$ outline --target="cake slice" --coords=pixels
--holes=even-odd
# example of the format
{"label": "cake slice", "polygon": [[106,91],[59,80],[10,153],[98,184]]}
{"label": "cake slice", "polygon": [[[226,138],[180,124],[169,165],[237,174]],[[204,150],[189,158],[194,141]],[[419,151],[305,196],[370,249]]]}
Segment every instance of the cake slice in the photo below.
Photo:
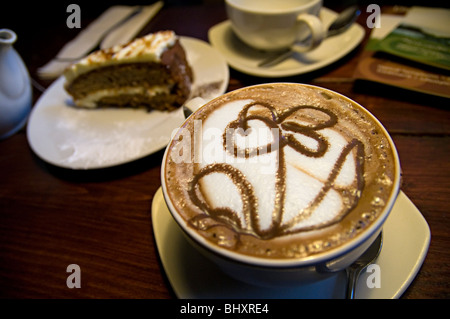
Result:
{"label": "cake slice", "polygon": [[64,85],[67,92],[71,95],[76,106],[87,108],[112,107],[143,108],[150,110],[172,110],[181,106],[189,96],[193,79],[192,70],[187,61],[184,49],[173,31],[159,31],[134,40],[124,45],[120,45],[107,49],[94,52],[70,67],[64,73],[66,81]]}

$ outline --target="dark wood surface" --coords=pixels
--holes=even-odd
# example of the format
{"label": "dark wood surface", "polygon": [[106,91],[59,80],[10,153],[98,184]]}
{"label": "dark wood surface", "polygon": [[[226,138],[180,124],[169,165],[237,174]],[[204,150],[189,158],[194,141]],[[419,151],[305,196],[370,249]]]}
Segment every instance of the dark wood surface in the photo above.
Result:
{"label": "dark wood surface", "polygon": [[[35,156],[28,145],[25,129],[0,143],[0,298],[174,298],[160,263],[154,240],[151,219],[151,202],[160,185],[160,165],[163,153],[159,152],[137,161],[113,168],[88,171],[72,171],[51,166]],[[449,101],[375,85],[356,85],[352,75],[367,36],[362,45],[340,61],[319,71],[286,79],[268,79],[252,77],[231,69],[228,90],[253,84],[276,81],[289,81],[319,85],[346,95],[368,108],[385,126],[392,136],[399,152],[403,174],[402,189],[423,214],[431,229],[431,242],[427,256],[419,273],[402,297],[411,299],[424,298],[450,298],[450,221],[448,200],[450,196],[450,125]],[[173,28],[178,34],[207,40],[208,28],[226,19],[224,6],[166,6],[141,33]],[[76,32],[62,25],[48,26],[46,36],[38,38],[21,32],[17,46],[32,75],[44,89],[52,82],[39,80],[36,74],[36,68],[46,63]],[[81,269],[81,289],[70,289],[66,287],[67,267],[71,264],[78,264]],[[34,89],[34,101],[38,99],[41,91]],[[364,27],[365,13],[358,20]]]}

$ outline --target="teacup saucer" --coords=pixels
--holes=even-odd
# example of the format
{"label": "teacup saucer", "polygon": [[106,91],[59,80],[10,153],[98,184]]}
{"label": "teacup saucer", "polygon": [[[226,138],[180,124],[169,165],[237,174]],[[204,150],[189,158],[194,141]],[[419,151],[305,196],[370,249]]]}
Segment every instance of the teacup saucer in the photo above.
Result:
{"label": "teacup saucer", "polygon": [[[293,283],[292,287],[274,288],[265,288],[254,286],[237,281],[227,276],[214,264],[198,252],[186,239],[168,210],[163,197],[161,187],[154,196],[152,204],[152,221],[154,234],[161,261],[169,281],[177,297],[183,299],[191,298],[232,299],[312,299],[345,298],[346,276],[344,271],[338,273],[334,276],[322,281],[299,286]],[[424,260],[427,253],[430,240],[430,232],[428,224],[420,212],[403,192],[400,193],[392,211],[383,228],[383,247],[378,259],[374,262],[379,266],[381,283],[379,288],[369,288],[367,284],[369,273],[363,271],[357,283],[356,298],[361,299],[384,299],[400,297],[414,279]]]}
{"label": "teacup saucer", "polygon": [[[359,24],[355,23],[347,30],[343,33],[339,35],[325,39],[319,47],[307,53],[301,54],[296,54],[294,58],[287,59],[281,63],[270,68],[263,68],[258,66],[258,63],[262,61],[272,54],[250,48],[237,38],[231,28],[231,22],[228,19],[212,27],[209,31],[208,35],[210,44],[221,53],[231,67],[241,72],[256,76],[276,78],[297,75],[313,71],[324,67],[340,59],[352,51],[362,40],[365,34],[364,30]],[[327,8],[321,8],[320,17],[323,22],[325,27],[329,26],[337,15],[337,13]]]}

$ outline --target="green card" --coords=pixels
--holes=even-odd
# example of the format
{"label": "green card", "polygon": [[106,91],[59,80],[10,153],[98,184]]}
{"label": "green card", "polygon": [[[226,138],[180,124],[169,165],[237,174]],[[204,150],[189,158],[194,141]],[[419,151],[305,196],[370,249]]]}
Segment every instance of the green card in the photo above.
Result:
{"label": "green card", "polygon": [[450,37],[439,34],[430,29],[422,28],[404,24],[401,24],[378,43],[378,50],[386,52],[390,54],[411,60],[433,66],[445,69],[450,70]]}

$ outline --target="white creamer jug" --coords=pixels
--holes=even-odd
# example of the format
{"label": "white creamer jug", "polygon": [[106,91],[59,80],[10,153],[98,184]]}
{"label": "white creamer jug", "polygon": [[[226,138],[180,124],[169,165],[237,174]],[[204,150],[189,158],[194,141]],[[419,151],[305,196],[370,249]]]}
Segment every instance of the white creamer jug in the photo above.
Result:
{"label": "white creamer jug", "polygon": [[32,92],[29,74],[23,61],[13,47],[17,37],[15,33],[8,29],[0,29],[0,139],[6,138],[12,135],[21,129],[25,125],[31,108],[32,98]]}

